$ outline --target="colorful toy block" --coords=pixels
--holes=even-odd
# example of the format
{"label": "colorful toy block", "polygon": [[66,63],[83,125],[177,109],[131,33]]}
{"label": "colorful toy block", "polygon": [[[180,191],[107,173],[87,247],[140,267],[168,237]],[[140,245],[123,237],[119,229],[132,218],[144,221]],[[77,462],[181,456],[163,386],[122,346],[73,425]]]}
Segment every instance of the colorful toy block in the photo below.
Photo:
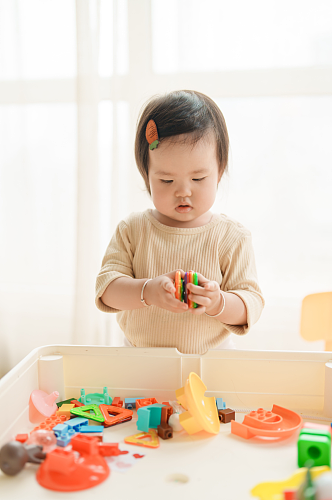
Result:
{"label": "colorful toy block", "polygon": [[91,393],[86,395],[85,393],[85,389],[83,387],[81,390],[81,396],[78,401],[86,405],[96,404],[97,405],[104,404],[111,405],[112,403],[112,398],[109,396],[108,392],[107,387],[103,387],[103,394],[99,393]]}
{"label": "colorful toy block", "polygon": [[62,432],[63,433],[66,433],[69,429],[68,425],[64,424],[57,424],[54,428],[53,426],[53,431],[56,437],[60,436]]}
{"label": "colorful toy block", "polygon": [[79,407],[84,406],[84,404],[75,399],[74,398],[71,402],[72,405],[73,403],[75,407]]}
{"label": "colorful toy block", "polygon": [[119,397],[115,397],[112,402],[112,406],[114,406],[122,408],[123,406],[123,401],[119,399],[121,398]]}
{"label": "colorful toy block", "polygon": [[298,440],[298,466],[303,468],[308,461],[312,460],[314,466],[321,466],[326,465],[330,467],[331,461],[331,435],[329,431],[325,431],[321,429],[313,429],[303,428],[300,432]]}
{"label": "colorful toy block", "polygon": [[57,438],[57,446],[59,446],[64,447],[68,445],[72,438],[73,437],[77,434],[73,429],[67,429],[67,431],[61,432]]}
{"label": "colorful toy block", "polygon": [[[97,404],[92,404],[88,405],[84,405],[86,406],[71,409],[70,413],[77,416],[86,418],[103,423],[105,420]],[[92,415],[91,411],[95,412]]]}
{"label": "colorful toy block", "polygon": [[170,405],[166,405],[166,403],[161,403],[164,405],[165,405],[161,410],[161,423],[163,423],[167,424],[171,415],[173,414],[173,409]]}
{"label": "colorful toy block", "polygon": [[173,437],[173,430],[171,426],[170,426],[166,423],[161,423],[157,428],[158,436],[165,440]]}
{"label": "colorful toy block", "polygon": [[28,434],[17,434],[15,438],[15,440],[23,444],[25,442],[28,440],[29,436]]}
{"label": "colorful toy block", "polygon": [[75,406],[74,404],[63,404],[56,413],[57,416],[65,415],[66,416],[69,418],[70,418],[70,410],[76,407]]}
{"label": "colorful toy block", "polygon": [[125,398],[124,403],[125,401],[125,408],[130,410],[135,409],[136,409],[136,400],[139,398]]}
{"label": "colorful toy block", "polygon": [[158,401],[154,398],[146,398],[142,399],[136,399],[136,410],[137,410],[142,407],[148,406],[154,404],[158,404]]}
{"label": "colorful toy block", "polygon": [[137,415],[138,419],[136,425],[137,425],[137,429],[146,432],[148,432],[150,428],[157,428],[161,421],[161,416],[162,408],[165,406],[158,403],[148,406],[139,408],[137,411]]}
{"label": "colorful toy block", "polygon": [[216,401],[217,411],[226,409],[226,402],[224,402],[222,398],[216,398]]}
{"label": "colorful toy block", "polygon": [[64,415],[63,415],[59,417],[55,414],[50,417],[46,419],[42,422],[30,432],[30,435],[34,432],[38,430],[52,430],[54,426],[58,425],[56,424],[61,424],[70,419]]}
{"label": "colorful toy block", "polygon": [[83,418],[78,417],[70,419],[66,423],[66,425],[70,428],[74,429],[76,432],[80,432],[81,428],[89,424],[89,422],[87,418]]}
{"label": "colorful toy block", "polygon": [[96,433],[104,432],[103,431],[103,426],[102,426],[85,425],[81,427],[79,432],[83,434]]}
{"label": "colorful toy block", "polygon": [[222,409],[218,410],[218,414],[220,422],[223,423],[228,423],[235,419],[235,411],[231,409],[227,408],[228,409]]}

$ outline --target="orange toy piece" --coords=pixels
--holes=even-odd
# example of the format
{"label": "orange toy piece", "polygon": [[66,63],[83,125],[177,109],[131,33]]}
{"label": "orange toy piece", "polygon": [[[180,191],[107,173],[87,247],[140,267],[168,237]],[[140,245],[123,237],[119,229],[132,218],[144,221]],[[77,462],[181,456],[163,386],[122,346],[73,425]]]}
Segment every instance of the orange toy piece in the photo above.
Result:
{"label": "orange toy piece", "polygon": [[136,410],[137,410],[142,407],[148,406],[154,404],[158,404],[158,401],[155,399],[157,398],[147,398],[143,399],[137,399],[136,402]]}
{"label": "orange toy piece", "polygon": [[[47,454],[47,457],[38,470],[36,477],[39,484],[45,488],[57,491],[76,491],[86,489],[92,487],[101,483],[109,476],[110,472],[109,468],[105,460],[99,452],[98,439],[87,436],[77,435],[72,438],[71,443],[73,451],[58,448]],[[73,452],[79,452],[79,457]]]}
{"label": "orange toy piece", "polygon": [[272,411],[268,411],[260,408],[256,411],[252,411],[244,417],[243,423],[231,421],[231,432],[245,439],[249,439],[253,437],[269,437],[279,439],[284,439],[290,436],[302,426],[302,417],[295,412],[279,406],[273,405]]}
{"label": "orange toy piece", "polygon": [[85,406],[85,405],[77,400],[73,399],[71,402],[72,405],[73,403],[75,407],[80,407]]}
{"label": "orange toy piece", "polygon": [[159,142],[159,138],[156,124],[154,120],[150,120],[147,125],[146,130],[146,138],[150,146],[151,150],[156,148],[158,146]]}
{"label": "orange toy piece", "polygon": [[52,430],[55,426],[59,424],[63,424],[65,421],[69,420],[69,417],[65,416],[66,415],[58,416],[54,413],[53,415],[42,422],[29,433],[31,434],[37,430]]}
{"label": "orange toy piece", "polygon": [[132,419],[133,411],[127,409],[105,404],[101,404],[99,407],[102,414],[105,419],[103,426],[108,427],[120,423],[131,420]]}
{"label": "orange toy piece", "polygon": [[176,397],[179,402],[187,411],[179,415],[179,420],[181,425],[189,434],[193,434],[203,430],[213,434],[218,434],[220,430],[220,424],[215,397],[207,397],[204,395],[207,388],[203,382],[197,374],[191,371],[184,387],[176,390]]}
{"label": "orange toy piece", "polygon": [[141,432],[131,436],[126,437],[124,440],[125,443],[140,446],[151,448],[158,448],[160,445],[158,435],[156,430],[154,429],[149,429],[149,432]]}
{"label": "orange toy piece", "polygon": [[104,456],[118,456],[122,454],[127,454],[130,452],[126,451],[123,451],[119,450],[119,443],[108,443],[102,442],[98,444],[99,455]]}
{"label": "orange toy piece", "polygon": [[121,408],[123,407],[123,401],[119,399],[121,398],[119,397],[114,397],[114,398],[112,402],[112,406],[115,406]]}

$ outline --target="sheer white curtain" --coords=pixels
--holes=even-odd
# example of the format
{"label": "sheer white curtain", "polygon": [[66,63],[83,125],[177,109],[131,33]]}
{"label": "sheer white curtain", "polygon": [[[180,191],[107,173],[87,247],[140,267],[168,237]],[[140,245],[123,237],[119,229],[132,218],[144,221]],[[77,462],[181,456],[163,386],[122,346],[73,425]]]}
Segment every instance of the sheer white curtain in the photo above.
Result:
{"label": "sheer white curtain", "polygon": [[217,101],[225,115],[231,142],[230,176],[224,179],[213,210],[235,217],[252,231],[260,281],[268,303],[261,319],[247,337],[237,340],[240,348],[310,349],[323,347],[323,343],[307,344],[299,339],[299,320],[301,300],[307,293],[330,290],[332,279],[331,135],[332,131],[332,0],[280,0],[276,2],[235,0],[231,2],[215,0],[59,0],[0,0],[0,376],[35,346],[54,343],[119,344],[123,338],[114,316],[101,313],[94,307],[94,282],[106,247],[119,220],[133,211],[140,211],[152,206],[134,162],[133,147],[136,121],[141,105],[152,95],[175,89],[188,88],[205,92]]}

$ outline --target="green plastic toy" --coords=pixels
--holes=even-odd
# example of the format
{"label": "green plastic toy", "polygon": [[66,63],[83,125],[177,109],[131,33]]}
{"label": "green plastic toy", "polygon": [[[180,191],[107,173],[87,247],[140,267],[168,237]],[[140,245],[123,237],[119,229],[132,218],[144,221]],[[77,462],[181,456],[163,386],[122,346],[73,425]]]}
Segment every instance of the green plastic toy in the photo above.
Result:
{"label": "green plastic toy", "polygon": [[81,396],[78,400],[85,405],[95,404],[97,405],[104,404],[111,405],[112,403],[112,399],[109,395],[108,392],[107,387],[103,387],[103,394],[99,393],[92,393],[85,395],[85,388],[81,389]]}
{"label": "green plastic toy", "polygon": [[296,493],[296,498],[299,500],[316,500],[316,496],[317,490],[312,480],[311,471],[310,469],[313,462],[314,461],[309,461],[311,462],[307,462],[306,466],[308,467],[305,480],[304,481],[299,488]]}
{"label": "green plastic toy", "polygon": [[331,461],[331,436],[330,432],[325,430],[304,428],[300,432],[298,440],[298,467],[305,467],[305,465],[309,460],[313,461],[313,466],[321,466],[325,465],[330,467]]}
{"label": "green plastic toy", "polygon": [[[76,408],[70,409],[70,413],[77,416],[86,418],[103,423],[105,419],[100,410],[98,405],[94,404],[90,404],[90,405],[83,406]],[[92,410],[95,413],[91,413]]]}

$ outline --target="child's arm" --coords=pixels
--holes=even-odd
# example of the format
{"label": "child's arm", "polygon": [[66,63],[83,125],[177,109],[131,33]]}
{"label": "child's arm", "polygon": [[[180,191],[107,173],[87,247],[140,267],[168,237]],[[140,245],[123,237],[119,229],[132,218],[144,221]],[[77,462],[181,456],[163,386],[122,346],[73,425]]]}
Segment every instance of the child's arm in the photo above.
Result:
{"label": "child's arm", "polygon": [[[146,278],[140,279],[136,279],[123,277],[119,277],[111,282],[106,289],[101,297],[102,302],[109,307],[120,310],[131,310],[146,307],[140,300],[142,287],[146,280]],[[144,289],[144,299],[146,299],[146,293],[149,282]]]}
{"label": "child's arm", "polygon": [[[136,279],[124,277],[119,277],[111,282],[105,290],[101,298],[102,302],[109,307],[120,310],[131,310],[146,307],[141,301],[141,297],[142,287],[148,278]],[[181,302],[173,296],[175,289],[173,283],[177,270],[173,271],[149,280],[145,286],[143,292],[143,298],[148,306],[153,305],[177,313],[185,312],[188,308],[187,304]],[[182,277],[185,274],[183,270],[180,270]]]}
{"label": "child's arm", "polygon": [[227,325],[234,326],[234,332],[239,334],[246,333],[249,329],[258,319],[264,306],[264,300],[260,289],[258,285],[254,255],[251,242],[251,238],[248,234],[247,236],[238,241],[229,254],[223,257],[221,267],[223,278],[221,287],[222,295],[220,292],[220,285],[215,281],[208,281],[207,277],[197,273],[199,285],[190,284],[186,285],[190,292],[189,299],[197,303],[200,307],[189,310],[194,315],[206,314],[213,317],[213,319]]}
{"label": "child's arm", "polygon": [[[232,293],[223,292],[225,299],[225,308],[222,314],[221,314],[215,318],[221,322],[231,325],[247,325],[247,309],[243,301],[239,296]],[[224,298],[220,297],[220,302],[216,308],[208,311],[209,315],[213,316],[218,314],[223,306],[223,299]]]}

